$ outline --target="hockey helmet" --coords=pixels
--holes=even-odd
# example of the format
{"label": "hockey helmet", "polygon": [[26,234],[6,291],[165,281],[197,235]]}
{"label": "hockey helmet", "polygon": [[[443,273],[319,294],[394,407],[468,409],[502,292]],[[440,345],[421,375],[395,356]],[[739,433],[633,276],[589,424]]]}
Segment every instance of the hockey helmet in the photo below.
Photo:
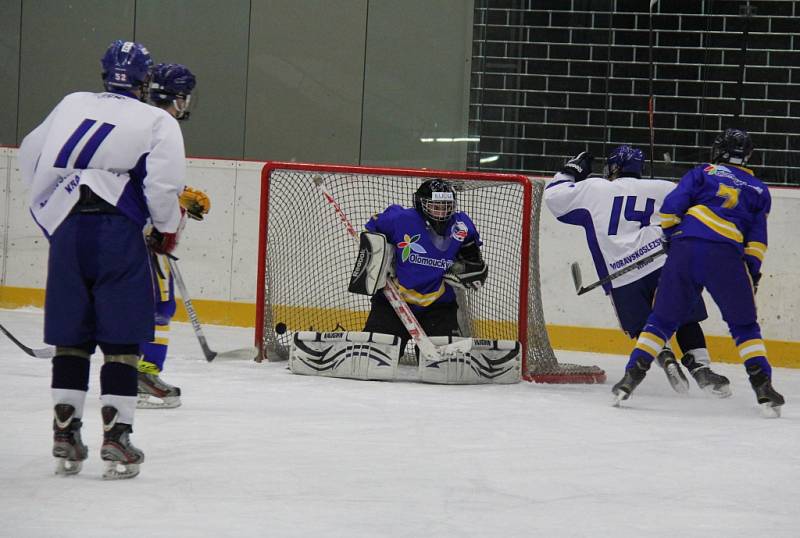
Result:
{"label": "hockey helmet", "polygon": [[455,192],[451,184],[439,179],[428,179],[422,183],[415,193],[413,199],[415,208],[439,235],[444,235],[449,221],[456,209],[456,197]]}
{"label": "hockey helmet", "polygon": [[724,162],[743,165],[747,163],[754,149],[752,141],[748,132],[743,129],[733,128],[728,128],[724,132],[719,134],[715,139],[711,151],[711,162],[714,163]]}
{"label": "hockey helmet", "polygon": [[147,49],[141,44],[129,41],[116,40],[110,45],[101,59],[102,77],[106,91],[112,91],[140,89],[148,84],[153,64],[151,57]]}
{"label": "hockey helmet", "polygon": [[180,120],[187,120],[190,114],[189,110],[192,92],[196,85],[196,77],[187,67],[181,64],[166,64],[160,63],[154,68],[149,93],[150,100],[157,106],[163,106],[174,105],[176,110],[176,118]]}
{"label": "hockey helmet", "polygon": [[608,157],[607,162],[606,175],[607,179],[612,180],[622,177],[632,177],[641,178],[645,157],[641,149],[626,144],[615,148]]}

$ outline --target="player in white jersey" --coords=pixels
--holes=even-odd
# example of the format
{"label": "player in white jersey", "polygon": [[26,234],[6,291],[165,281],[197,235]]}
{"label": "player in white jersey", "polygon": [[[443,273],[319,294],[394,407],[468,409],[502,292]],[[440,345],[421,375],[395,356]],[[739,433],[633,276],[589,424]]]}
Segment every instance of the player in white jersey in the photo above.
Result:
{"label": "player in white jersey", "polygon": [[[143,343],[141,347],[142,356],[138,368],[138,408],[174,408],[181,405],[181,389],[162,380],[160,375],[163,370],[168,349],[170,322],[176,311],[175,290],[173,278],[165,255],[152,253],[151,262],[156,298],[154,326],[156,337],[152,342]],[[179,64],[159,64],[153,69],[152,79],[149,89],[149,100],[155,106],[161,108],[180,121],[188,120],[190,115],[191,96],[196,84],[196,77],[186,66]],[[210,200],[206,194],[186,186],[178,199],[186,212],[187,217],[197,220],[203,220],[203,215],[210,211]]]}
{"label": "player in white jersey", "polygon": [[[598,277],[602,279],[611,273],[629,266],[644,257],[662,248],[658,211],[665,197],[676,186],[669,181],[640,179],[645,156],[640,149],[624,144],[613,151],[607,161],[607,178],[589,177],[593,157],[585,151],[567,162],[563,169],[546,186],[544,198],[546,205],[559,221],[583,227]],[[630,338],[638,338],[649,315],[665,257],[662,256],[613,280],[603,286],[612,303],[622,329]],[[728,379],[712,371],[703,333],[699,323],[708,317],[701,299],[677,332],[676,337],[683,354],[681,361],[689,370],[700,388],[718,397],[731,395]],[[674,389],[679,392],[688,391],[688,384],[671,350],[664,348],[658,359]]]}
{"label": "player in white jersey", "polygon": [[55,406],[53,455],[57,458],[59,475],[79,472],[88,452],[79,435],[90,373],[89,359],[99,345],[105,360],[100,372],[103,429],[104,435],[100,457],[106,462],[105,479],[136,477],[145,455],[129,441],[137,400],[137,369],[140,343],[153,339],[153,296],[141,291],[152,289],[143,227],[149,218],[154,225],[148,241],[152,249],[166,253],[175,248],[182,218],[177,197],[183,187],[185,168],[183,138],[177,122],[169,113],[141,102],[153,64],[147,49],[138,43],[114,41],[101,59],[105,93],[78,92],[67,95],[37,128],[24,138],[19,151],[20,171],[31,192],[31,213],[50,241],[45,304],[45,341],[57,347],[52,368],[52,394]]}

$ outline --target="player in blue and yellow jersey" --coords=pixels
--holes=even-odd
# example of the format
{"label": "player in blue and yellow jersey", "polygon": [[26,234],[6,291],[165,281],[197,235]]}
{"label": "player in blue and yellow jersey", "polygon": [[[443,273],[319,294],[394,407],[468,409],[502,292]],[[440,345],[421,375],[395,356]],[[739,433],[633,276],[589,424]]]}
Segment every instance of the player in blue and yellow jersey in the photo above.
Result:
{"label": "player in blue and yellow jersey", "polygon": [[665,199],[660,210],[665,243],[669,246],[669,254],[663,269],[653,309],[630,357],[623,379],[612,388],[616,405],[627,399],[645,376],[653,360],[706,288],[717,304],[736,344],[763,412],[766,417],[778,417],[785,399],[771,386],[771,371],[756,314],[755,293],[761,274],[761,266],[767,247],[767,219],[771,203],[768,188],[745,166],[753,150],[753,145],[748,132],[738,129],[728,129],[714,141],[711,162],[694,168],[684,175],[678,185]]}
{"label": "player in blue and yellow jersey", "polygon": [[[460,334],[457,317],[458,308],[454,287],[477,290],[485,283],[488,269],[480,250],[482,243],[475,225],[466,213],[456,210],[456,194],[451,184],[436,178],[424,181],[414,195],[414,208],[406,208],[399,205],[392,205],[370,219],[365,226],[368,231],[383,234],[394,249],[394,272],[398,290],[417,317],[426,333],[431,336],[456,336]],[[382,294],[375,294],[372,299],[372,307],[363,331],[391,334],[402,337],[402,350],[409,339],[407,331],[389,303]]]}

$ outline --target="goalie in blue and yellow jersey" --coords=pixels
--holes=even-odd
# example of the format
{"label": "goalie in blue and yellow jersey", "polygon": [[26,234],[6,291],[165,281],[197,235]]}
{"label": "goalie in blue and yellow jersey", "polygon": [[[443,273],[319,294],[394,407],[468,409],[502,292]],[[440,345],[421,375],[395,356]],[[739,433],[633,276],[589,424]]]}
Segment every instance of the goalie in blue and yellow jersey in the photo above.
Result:
{"label": "goalie in blue and yellow jersey", "polygon": [[[486,280],[488,269],[480,250],[482,243],[475,225],[467,214],[456,209],[456,192],[450,183],[435,178],[423,182],[414,195],[414,208],[392,205],[370,219],[365,225],[367,232],[382,234],[393,251],[391,255],[395,282],[402,297],[407,302],[429,336],[460,336],[455,288],[474,290],[480,289]],[[363,331],[400,335],[403,349],[409,338],[408,332],[383,294],[374,293],[371,309]]]}
{"label": "goalie in blue and yellow jersey", "polygon": [[761,275],[761,266],[767,247],[767,218],[771,204],[768,188],[746,166],[753,149],[751,138],[745,130],[728,129],[714,141],[710,162],[696,167],[685,174],[678,185],[665,199],[660,210],[665,246],[669,247],[668,257],[663,269],[653,309],[630,357],[623,379],[612,388],[616,405],[627,399],[645,376],[655,355],[659,352],[706,288],[719,308],[739,351],[764,416],[778,418],[784,399],[771,385],[771,370],[756,313],[755,294]]}

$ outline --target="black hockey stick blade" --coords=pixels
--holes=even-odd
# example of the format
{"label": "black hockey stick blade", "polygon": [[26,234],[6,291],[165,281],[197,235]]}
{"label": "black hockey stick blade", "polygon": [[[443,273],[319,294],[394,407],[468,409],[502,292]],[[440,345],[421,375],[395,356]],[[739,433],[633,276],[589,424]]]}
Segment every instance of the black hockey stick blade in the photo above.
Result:
{"label": "black hockey stick blade", "polygon": [[575,287],[575,291],[579,293],[582,285],[582,279],[580,267],[578,262],[573,262],[570,267],[573,281]]}
{"label": "black hockey stick blade", "polygon": [[31,357],[38,358],[48,359],[55,356],[55,349],[53,346],[37,349],[32,348],[25,345],[21,342],[0,323],[0,331],[2,332],[23,351]]}
{"label": "black hockey stick blade", "polygon": [[[582,295],[615,279],[636,269],[640,268],[649,263],[654,259],[666,253],[666,251],[662,248],[642,258],[636,262],[613,273],[612,273],[588,286],[584,287],[578,287],[577,292],[578,295]],[[573,271],[573,278],[575,277],[575,273]]]}

